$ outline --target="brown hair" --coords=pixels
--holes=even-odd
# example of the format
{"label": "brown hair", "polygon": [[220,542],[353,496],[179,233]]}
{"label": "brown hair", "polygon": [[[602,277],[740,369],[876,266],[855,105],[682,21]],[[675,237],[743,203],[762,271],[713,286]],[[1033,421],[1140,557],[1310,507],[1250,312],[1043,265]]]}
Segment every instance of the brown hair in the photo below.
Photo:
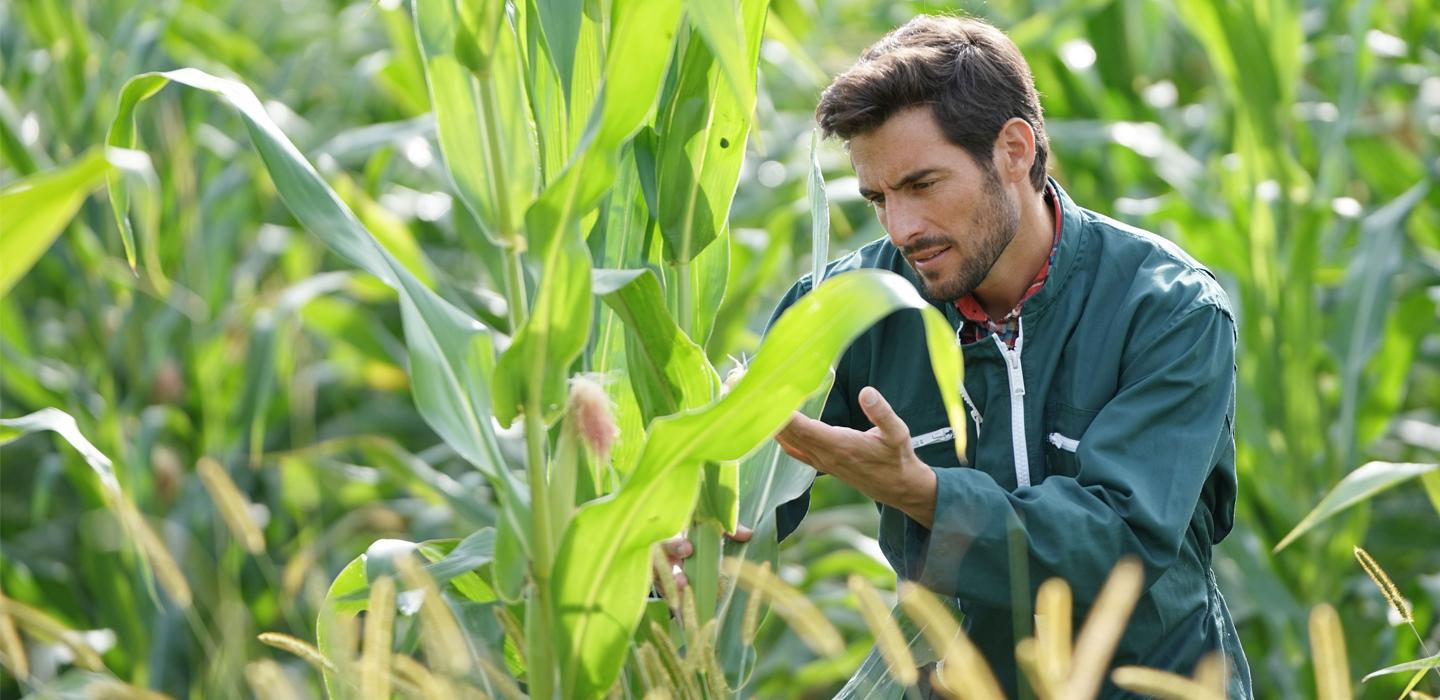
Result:
{"label": "brown hair", "polygon": [[992,170],[992,147],[1002,126],[1011,118],[1025,119],[1035,133],[1035,159],[1029,177],[1038,192],[1045,187],[1048,147],[1040,104],[1028,64],[1014,43],[999,29],[977,18],[920,15],[894,30],[866,50],[855,65],[837,78],[822,94],[815,116],[824,135],[847,140],[878,128],[899,111],[915,105],[928,105],[946,138],[969,153],[987,172]]}

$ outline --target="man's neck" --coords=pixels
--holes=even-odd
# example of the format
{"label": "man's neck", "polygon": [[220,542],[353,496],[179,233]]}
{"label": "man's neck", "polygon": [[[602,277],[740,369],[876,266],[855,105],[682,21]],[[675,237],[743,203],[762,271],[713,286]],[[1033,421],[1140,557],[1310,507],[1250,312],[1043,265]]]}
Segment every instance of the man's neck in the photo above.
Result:
{"label": "man's neck", "polygon": [[972,293],[992,319],[1003,318],[1021,299],[1048,258],[1054,244],[1055,222],[1054,213],[1046,202],[1044,193],[1031,191],[1021,200],[1019,229],[985,279]]}

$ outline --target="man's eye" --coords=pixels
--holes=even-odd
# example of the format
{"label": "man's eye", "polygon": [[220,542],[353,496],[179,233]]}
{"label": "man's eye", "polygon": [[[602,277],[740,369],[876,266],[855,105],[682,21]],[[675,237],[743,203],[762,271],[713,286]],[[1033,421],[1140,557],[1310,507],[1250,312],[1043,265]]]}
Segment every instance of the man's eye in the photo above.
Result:
{"label": "man's eye", "polygon": [[917,182],[912,185],[913,189],[917,191],[928,189],[933,183],[932,181],[925,181],[921,182]]}

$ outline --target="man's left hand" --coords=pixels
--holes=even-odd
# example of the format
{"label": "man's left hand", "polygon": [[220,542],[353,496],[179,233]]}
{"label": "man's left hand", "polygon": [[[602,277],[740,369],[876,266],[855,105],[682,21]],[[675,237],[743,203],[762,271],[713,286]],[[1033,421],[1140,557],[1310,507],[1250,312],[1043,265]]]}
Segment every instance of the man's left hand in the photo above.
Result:
{"label": "man's left hand", "polygon": [[874,427],[864,432],[828,425],[797,412],[776,438],[787,454],[851,485],[870,498],[903,511],[925,527],[931,527],[936,493],[936,478],[933,471],[918,458],[912,446],[909,428],[876,389],[867,386],[858,394],[862,409]]}

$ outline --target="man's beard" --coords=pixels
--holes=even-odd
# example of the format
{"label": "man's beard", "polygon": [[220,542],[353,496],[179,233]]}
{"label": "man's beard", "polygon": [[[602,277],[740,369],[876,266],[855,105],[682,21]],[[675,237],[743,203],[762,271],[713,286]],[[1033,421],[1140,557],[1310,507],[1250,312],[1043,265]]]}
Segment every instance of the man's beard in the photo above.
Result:
{"label": "man's beard", "polygon": [[924,296],[935,302],[950,302],[969,294],[984,281],[998,259],[1018,232],[1020,215],[1018,205],[1005,196],[997,173],[987,167],[985,171],[984,201],[975,211],[969,223],[962,231],[962,235],[969,235],[974,244],[965,253],[954,239],[939,237],[925,237],[911,244],[906,250],[923,250],[937,245],[950,244],[960,258],[958,272],[950,278],[933,280],[916,271],[924,285]]}

